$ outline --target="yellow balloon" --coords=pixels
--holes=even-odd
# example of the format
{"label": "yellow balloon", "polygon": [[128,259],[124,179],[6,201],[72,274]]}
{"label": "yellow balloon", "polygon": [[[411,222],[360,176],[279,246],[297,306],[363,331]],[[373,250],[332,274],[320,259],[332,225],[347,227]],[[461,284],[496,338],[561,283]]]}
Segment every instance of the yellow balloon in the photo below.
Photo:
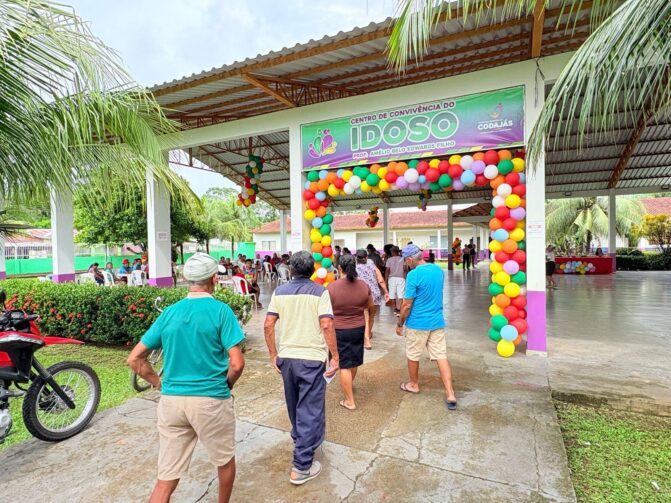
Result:
{"label": "yellow balloon", "polygon": [[449,164],[452,165],[456,165],[460,164],[461,156],[459,155],[452,155],[448,160]]}
{"label": "yellow balloon", "polygon": [[521,229],[525,229],[525,221],[523,220],[518,222],[517,221],[516,227]]}
{"label": "yellow balloon", "polygon": [[514,241],[518,242],[524,239],[525,235],[525,233],[523,229],[519,228],[516,228],[511,231],[509,235],[510,239],[514,240]]}
{"label": "yellow balloon", "polygon": [[382,179],[381,179],[378,186],[381,191],[386,191],[390,190],[391,186],[386,180]]}
{"label": "yellow balloon", "polygon": [[249,199],[245,199],[243,203],[245,205],[243,206],[249,207],[251,204],[251,200]]}
{"label": "yellow balloon", "polygon": [[524,171],[525,166],[525,162],[523,159],[519,158],[514,158],[512,159],[513,167],[513,172],[519,172],[517,173]]}
{"label": "yellow balloon", "polygon": [[505,202],[506,206],[511,209],[519,207],[521,203],[521,197],[516,194],[510,194],[510,195],[506,197]]}
{"label": "yellow balloon", "polygon": [[501,242],[496,240],[492,240],[489,244],[488,246],[489,250],[493,253],[495,253],[502,250],[502,244]]}
{"label": "yellow balloon", "polygon": [[254,193],[254,189],[250,188],[247,188],[246,191],[248,195],[253,195]]}
{"label": "yellow balloon", "polygon": [[507,284],[506,284],[504,288],[504,293],[507,297],[512,298],[517,297],[520,293],[521,288],[518,284],[511,282]]}
{"label": "yellow balloon", "polygon": [[313,282],[317,277],[316,272],[312,274],[310,278]]}
{"label": "yellow balloon", "polygon": [[348,182],[353,175],[353,172],[349,170],[345,170],[342,175],[342,179],[346,182]]}
{"label": "yellow balloon", "polygon": [[503,313],[503,309],[495,304],[491,304],[489,308],[489,312],[491,316],[502,315]]}
{"label": "yellow balloon", "polygon": [[503,271],[503,265],[500,263],[494,260],[490,262],[489,270],[490,269],[491,274],[495,274],[499,272]]}
{"label": "yellow balloon", "polygon": [[316,214],[314,210],[309,209],[305,211],[304,215],[305,219],[310,221],[314,220],[315,217],[316,219]]}
{"label": "yellow balloon", "polygon": [[331,197],[335,197],[339,195],[340,191],[334,184],[329,185],[327,192]]}
{"label": "yellow balloon", "polygon": [[360,188],[362,192],[366,193],[371,191],[371,187],[370,186],[366,181],[362,181],[359,188]]}
{"label": "yellow balloon", "polygon": [[429,166],[432,168],[436,168],[439,166],[440,160],[438,159],[433,159],[429,162]]}
{"label": "yellow balloon", "polygon": [[378,170],[377,174],[381,180],[385,177],[388,172],[388,168],[387,167],[383,167]]}
{"label": "yellow balloon", "polygon": [[237,201],[236,199],[236,203],[238,206],[242,206],[243,204],[242,200],[238,199]]}
{"label": "yellow balloon", "polygon": [[503,271],[500,271],[494,275],[494,282],[501,286],[503,286],[507,285],[510,281],[510,275]]}
{"label": "yellow balloon", "polygon": [[382,193],[382,189],[378,186],[372,188],[372,192],[375,194],[379,194]]}
{"label": "yellow balloon", "polygon": [[332,242],[332,238],[328,235],[321,237],[321,244],[324,246],[330,246]]}
{"label": "yellow balloon", "polygon": [[513,342],[501,338],[497,344],[497,351],[500,356],[507,358],[513,355],[515,351],[515,346]]}
{"label": "yellow balloon", "polygon": [[310,236],[311,242],[316,243],[321,242],[322,238],[321,234],[318,229],[313,229],[310,234]]}

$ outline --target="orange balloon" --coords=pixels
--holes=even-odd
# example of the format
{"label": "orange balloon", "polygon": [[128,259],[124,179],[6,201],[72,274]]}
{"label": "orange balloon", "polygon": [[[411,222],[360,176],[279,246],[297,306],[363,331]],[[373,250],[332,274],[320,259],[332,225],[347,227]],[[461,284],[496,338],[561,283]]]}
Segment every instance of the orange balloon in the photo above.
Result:
{"label": "orange balloon", "polygon": [[323,217],[325,214],[326,216],[327,211],[326,207],[322,206],[320,206],[316,211],[316,216],[321,217]]}
{"label": "orange balloon", "polygon": [[511,160],[512,158],[512,153],[508,150],[505,149],[503,150],[498,151],[500,161],[501,160]]}
{"label": "orange balloon", "polygon": [[491,179],[490,184],[493,189],[495,189],[500,185],[505,182],[505,178],[503,175],[499,175],[492,180]]}
{"label": "orange balloon", "polygon": [[519,344],[522,340],[522,334],[518,334],[517,338],[513,341],[513,342],[515,346],[519,345]]}
{"label": "orange balloon", "polygon": [[317,183],[319,192],[320,191],[324,191],[323,192],[327,191],[329,184],[329,182],[324,179],[323,180],[319,180]]}
{"label": "orange balloon", "polygon": [[496,305],[502,308],[506,308],[507,307],[511,304],[511,299],[503,293],[501,294],[496,295],[495,300]]}
{"label": "orange balloon", "polygon": [[399,163],[395,162],[397,161],[391,161],[387,166],[388,172],[397,172],[396,170]]}
{"label": "orange balloon", "polygon": [[325,280],[327,282],[332,282],[335,280],[335,276],[334,273],[330,272],[328,272],[326,277]]}
{"label": "orange balloon", "polygon": [[321,243],[313,243],[311,247],[311,251],[317,253],[321,253],[323,246],[322,247]]}
{"label": "orange balloon", "polygon": [[502,250],[506,253],[510,254],[514,253],[517,249],[517,242],[511,239],[506,239],[502,244]]}
{"label": "orange balloon", "polygon": [[497,218],[492,218],[489,222],[489,229],[493,231],[499,229],[503,226],[503,224],[501,220]]}
{"label": "orange balloon", "polygon": [[492,197],[494,197],[498,195],[498,193],[496,189],[495,189],[493,190],[492,191]]}
{"label": "orange balloon", "polygon": [[317,192],[319,192],[319,187],[317,182],[311,182],[309,188],[309,189],[313,194]]}
{"label": "orange balloon", "polygon": [[404,174],[408,169],[408,165],[404,162],[398,162],[395,169],[396,173],[400,176]]}
{"label": "orange balloon", "polygon": [[377,173],[381,166],[377,164],[373,164],[370,168],[370,172],[374,174],[378,174]]}
{"label": "orange balloon", "polygon": [[330,184],[333,184],[337,179],[338,178],[337,173],[333,172],[329,172],[326,177],[326,181]]}
{"label": "orange balloon", "polygon": [[525,208],[526,206],[526,200],[525,198],[521,198],[520,204],[520,208],[521,207]]}
{"label": "orange balloon", "polygon": [[485,156],[484,152],[477,152],[472,155],[472,156],[475,161],[479,161],[477,160],[483,161]]}

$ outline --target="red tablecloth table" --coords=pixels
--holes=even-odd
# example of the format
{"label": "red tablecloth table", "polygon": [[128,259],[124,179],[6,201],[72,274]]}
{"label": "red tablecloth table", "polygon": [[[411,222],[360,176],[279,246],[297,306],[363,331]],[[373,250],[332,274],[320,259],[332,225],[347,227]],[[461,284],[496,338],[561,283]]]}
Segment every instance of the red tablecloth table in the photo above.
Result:
{"label": "red tablecloth table", "polygon": [[[596,270],[587,272],[584,274],[610,274],[614,272],[614,258],[609,256],[604,256],[600,257],[594,256],[588,256],[586,257],[556,257],[555,261],[557,265],[555,272],[559,274],[563,274],[565,273],[560,267],[561,263],[574,262],[582,262],[585,264],[593,264]],[[568,274],[578,274],[574,272]]]}

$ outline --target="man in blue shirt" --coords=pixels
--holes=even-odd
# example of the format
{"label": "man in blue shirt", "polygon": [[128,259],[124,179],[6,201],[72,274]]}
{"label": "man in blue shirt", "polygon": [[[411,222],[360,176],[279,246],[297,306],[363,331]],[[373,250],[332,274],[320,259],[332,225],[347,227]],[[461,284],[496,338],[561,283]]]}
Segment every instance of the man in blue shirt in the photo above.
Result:
{"label": "man in blue shirt", "polygon": [[396,331],[398,336],[403,336],[405,324],[406,352],[408,364],[409,381],[401,384],[401,390],[415,394],[419,393],[419,364],[424,348],[428,350],[430,359],[436,361],[445,390],[445,402],[449,410],[456,410],[457,403],[452,384],[451,370],[447,357],[445,334],[445,322],[443,314],[443,292],[444,274],[442,269],[433,263],[427,263],[423,258],[421,249],[412,243],[402,250],[402,257],[407,267],[412,270],[407,274],[405,294]]}
{"label": "man in blue shirt", "polygon": [[[212,297],[218,278],[217,260],[204,253],[196,253],[184,265],[184,276],[189,282],[189,292],[186,298],[166,308],[132,351],[128,359],[129,366],[141,377],[163,393],[157,409],[157,425],[160,439],[157,481],[149,502],[168,502],[180,479],[187,472],[197,440],[201,441],[211,461],[218,469],[220,502],[229,502],[235,475],[235,417],[231,389],[240,376],[244,367],[244,358],[239,344],[244,340],[244,335],[230,307]],[[146,359],[151,350],[163,348],[164,371],[162,381]]]}

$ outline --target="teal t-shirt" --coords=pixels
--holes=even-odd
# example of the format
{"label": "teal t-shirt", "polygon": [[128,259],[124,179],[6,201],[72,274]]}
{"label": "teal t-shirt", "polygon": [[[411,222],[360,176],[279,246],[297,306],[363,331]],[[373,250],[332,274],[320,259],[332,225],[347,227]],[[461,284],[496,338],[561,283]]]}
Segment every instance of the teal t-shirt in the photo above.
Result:
{"label": "teal t-shirt", "polygon": [[417,267],[408,273],[406,280],[405,299],[414,299],[410,313],[406,321],[406,327],[417,330],[433,330],[446,327],[443,312],[443,293],[444,273],[442,269],[434,264],[428,263]]}
{"label": "teal t-shirt", "polygon": [[162,384],[162,393],[166,395],[193,396],[200,396],[224,399],[231,397],[227,381],[227,374],[229,366],[228,350],[244,340],[244,335],[233,312],[228,305],[211,297],[185,298],[166,308],[142,338],[141,342],[150,349],[163,348],[164,370]]}

